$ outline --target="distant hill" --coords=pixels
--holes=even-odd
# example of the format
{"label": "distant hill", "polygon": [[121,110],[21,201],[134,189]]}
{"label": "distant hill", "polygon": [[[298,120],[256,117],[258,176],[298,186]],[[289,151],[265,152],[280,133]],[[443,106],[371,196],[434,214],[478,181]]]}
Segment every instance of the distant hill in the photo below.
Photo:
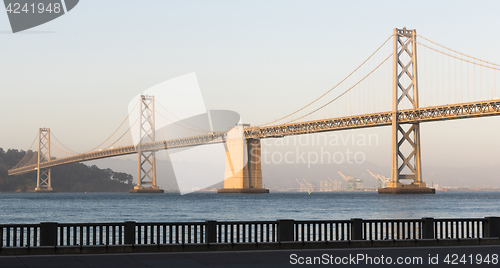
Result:
{"label": "distant hill", "polygon": [[[89,166],[82,163],[74,163],[57,167],[51,169],[51,175],[52,185],[55,191],[60,192],[126,192],[133,187],[132,181],[133,179],[132,175],[121,172],[115,172],[109,168],[105,169],[100,169],[95,165]],[[8,170],[16,165],[24,156],[27,152],[14,149],[4,150],[0,147],[0,192],[28,192],[34,190],[36,186],[36,173],[34,172],[17,176],[8,176]]]}

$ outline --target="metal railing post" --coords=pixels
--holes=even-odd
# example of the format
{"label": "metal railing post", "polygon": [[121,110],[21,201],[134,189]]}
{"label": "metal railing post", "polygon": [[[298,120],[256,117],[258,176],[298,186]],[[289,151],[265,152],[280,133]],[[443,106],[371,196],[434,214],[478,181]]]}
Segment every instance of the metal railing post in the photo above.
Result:
{"label": "metal railing post", "polygon": [[217,221],[209,220],[206,221],[205,239],[205,243],[217,243]]}
{"label": "metal railing post", "polygon": [[125,221],[124,224],[124,244],[135,244],[136,232],[136,222],[134,221]]}
{"label": "metal railing post", "polygon": [[484,235],[484,237],[500,237],[500,217],[486,217],[485,219],[487,220],[487,224],[486,229],[485,227],[486,233],[482,235]]}
{"label": "metal railing post", "polygon": [[435,239],[434,234],[434,218],[421,218],[423,219],[422,232],[422,239]]}
{"label": "metal railing post", "polygon": [[56,222],[41,222],[40,225],[40,246],[57,246],[57,235],[58,223]]}
{"label": "metal railing post", "polygon": [[278,242],[293,241],[294,241],[294,220],[292,219],[280,219],[282,220],[277,220]]}
{"label": "metal railing post", "polygon": [[362,226],[363,220],[360,218],[352,218],[351,221],[352,221],[351,232],[351,240],[362,240],[363,238],[362,232],[363,230]]}

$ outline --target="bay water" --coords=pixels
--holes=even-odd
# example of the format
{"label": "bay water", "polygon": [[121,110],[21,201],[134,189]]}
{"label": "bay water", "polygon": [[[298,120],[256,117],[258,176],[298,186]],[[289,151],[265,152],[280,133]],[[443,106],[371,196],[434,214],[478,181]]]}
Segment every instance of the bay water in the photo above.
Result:
{"label": "bay water", "polygon": [[375,192],[345,192],[313,193],[302,192],[298,193],[278,193],[247,195],[238,195],[207,193],[197,193],[182,195],[169,193],[163,194],[96,193],[0,193],[0,224],[35,223],[50,221],[62,223],[82,223],[131,221],[144,222],[180,222],[214,220],[223,221],[251,221],[284,219],[307,220],[341,220],[353,218],[374,219],[413,219],[425,217],[444,218],[478,218],[490,216],[500,216],[500,192],[439,192],[434,195],[380,195]]}

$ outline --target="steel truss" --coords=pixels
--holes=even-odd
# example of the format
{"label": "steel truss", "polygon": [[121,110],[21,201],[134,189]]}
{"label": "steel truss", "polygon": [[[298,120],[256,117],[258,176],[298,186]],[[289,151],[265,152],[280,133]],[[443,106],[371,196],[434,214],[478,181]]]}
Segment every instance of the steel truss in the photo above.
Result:
{"label": "steel truss", "polygon": [[[261,139],[334,131],[362,128],[388,126],[392,124],[392,112],[382,112],[376,113],[350,116],[338,118],[319,120],[262,127],[249,127],[244,129],[246,139],[252,138]],[[398,122],[401,124],[410,123],[408,124],[472,118],[479,117],[496,116],[500,115],[500,100],[492,100],[428,107],[414,109],[398,110]],[[141,146],[141,151],[148,151],[179,148],[224,142],[226,139],[226,132],[214,133],[184,138],[143,143]],[[81,154],[74,156],[56,159],[46,162],[40,163],[40,168],[47,168],[71,163],[80,162],[104,158],[137,153],[137,146],[130,145]],[[27,173],[36,170],[37,166],[36,164],[8,170],[8,175],[18,175]]]}
{"label": "steel truss", "polygon": [[155,150],[147,150],[143,146],[143,144],[151,143],[155,143],[155,113],[154,96],[142,95],[140,100],[141,104],[140,106],[139,135],[139,142],[137,146],[138,160],[138,166],[137,183],[134,189],[142,189],[145,185],[149,185],[150,188],[157,189],[158,187],[156,181],[156,165]]}
{"label": "steel truss", "polygon": [[[416,30],[409,30],[405,29],[394,29],[393,36],[394,47],[393,48],[393,107],[392,114],[397,115],[399,109],[404,102],[411,104],[413,109],[419,109],[418,94],[416,36]],[[386,187],[401,187],[400,179],[412,179],[415,186],[422,187],[426,187],[425,182],[422,181],[421,166],[420,131],[419,122],[411,123],[411,126],[405,129],[399,120],[399,116],[393,116],[391,124],[392,126],[392,152],[391,181]],[[411,152],[404,152],[402,146],[409,145]]]}

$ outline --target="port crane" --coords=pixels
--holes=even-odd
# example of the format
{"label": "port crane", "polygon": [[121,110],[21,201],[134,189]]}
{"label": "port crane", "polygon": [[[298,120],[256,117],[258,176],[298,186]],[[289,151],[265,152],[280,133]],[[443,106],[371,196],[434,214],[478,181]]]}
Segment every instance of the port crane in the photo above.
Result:
{"label": "port crane", "polygon": [[364,181],[355,178],[351,176],[345,176],[342,172],[338,171],[338,172],[346,182],[347,184],[347,190],[357,190],[358,188],[358,184]]}
{"label": "port crane", "polygon": [[308,190],[312,192],[314,189],[315,188],[314,185],[306,181],[304,177],[303,179],[305,183],[306,183],[309,188]]}
{"label": "port crane", "polygon": [[376,175],[369,170],[367,169],[368,172],[376,179],[377,179],[378,183],[378,188],[381,188],[386,187],[388,182],[390,182],[390,178],[388,178],[380,174],[378,174]]}
{"label": "port crane", "polygon": [[297,179],[295,180],[299,183],[300,187],[300,191],[307,191],[307,185],[301,182]]}
{"label": "port crane", "polygon": [[332,182],[334,186],[334,190],[336,191],[340,191],[341,185],[342,182],[335,180],[335,181],[328,177],[327,177],[331,182],[332,180]]}

